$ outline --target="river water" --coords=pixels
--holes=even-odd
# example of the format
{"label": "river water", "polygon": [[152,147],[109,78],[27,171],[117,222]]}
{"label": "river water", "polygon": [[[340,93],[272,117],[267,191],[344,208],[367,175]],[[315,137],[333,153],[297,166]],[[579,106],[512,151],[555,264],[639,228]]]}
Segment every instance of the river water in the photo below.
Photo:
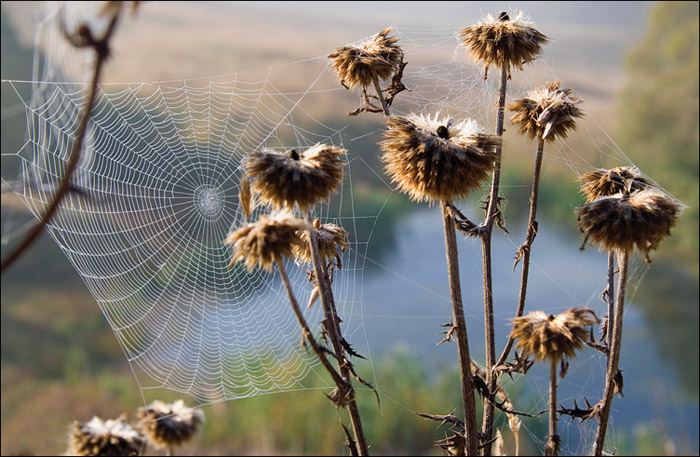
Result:
{"label": "river water", "polygon": [[[456,345],[452,343],[435,346],[451,314],[440,211],[438,207],[418,209],[395,224],[393,246],[388,249],[378,249],[377,242],[370,242],[364,262],[360,309],[345,310],[353,314],[347,328],[354,328],[353,345],[366,336],[366,346],[374,359],[397,348],[409,351],[432,368],[456,362]],[[631,437],[650,429],[675,438],[668,446],[680,453],[684,449],[698,453],[698,400],[681,393],[680,378],[684,373],[660,356],[658,347],[650,331],[650,325],[661,325],[657,322],[648,322],[634,301],[638,286],[651,271],[636,257],[632,262],[625,314],[621,366],[625,379],[624,397],[614,399],[610,435]],[[525,312],[536,310],[557,314],[571,307],[590,307],[600,317],[607,315],[607,306],[600,298],[606,284],[607,256],[591,246],[580,252],[581,236],[573,229],[558,228],[544,220],[533,246],[529,285]],[[524,231],[510,226],[510,235],[494,230],[493,254],[494,310],[497,353],[501,352],[510,328],[510,318],[514,315],[521,272],[520,266],[513,271],[513,257],[524,237]],[[472,357],[481,364],[484,359],[484,336],[480,240],[464,238],[458,233],[461,284]],[[595,403],[602,393],[605,360],[603,355],[587,347],[571,364],[568,375],[559,382],[559,400],[562,405],[573,408],[573,399],[582,407],[584,397]],[[515,379],[514,384],[525,383],[523,391],[530,391],[530,413],[547,407],[547,369],[536,364],[526,378]],[[595,431],[593,421],[588,421],[579,431],[578,420],[571,427],[563,426],[570,453],[586,452]]]}

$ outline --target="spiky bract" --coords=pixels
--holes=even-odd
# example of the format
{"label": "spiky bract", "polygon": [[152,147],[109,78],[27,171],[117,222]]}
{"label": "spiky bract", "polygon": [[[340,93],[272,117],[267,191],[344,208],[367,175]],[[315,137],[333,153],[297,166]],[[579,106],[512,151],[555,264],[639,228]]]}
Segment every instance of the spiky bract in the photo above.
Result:
{"label": "spiky bract", "polygon": [[585,234],[585,242],[589,240],[606,250],[619,250],[631,252],[635,245],[645,256],[645,260],[649,262],[649,251],[657,248],[660,241],[670,234],[670,230],[676,223],[681,210],[681,205],[661,191],[651,188],[629,194],[623,193],[597,199],[575,209],[575,213],[578,217],[578,226],[581,232]]}
{"label": "spiky bract", "polygon": [[138,409],[139,419],[139,424],[143,433],[155,447],[162,448],[177,446],[190,440],[204,420],[204,415],[202,410],[186,407],[182,399],[170,404],[157,400],[146,406]]}
{"label": "spiky bract", "polygon": [[291,210],[295,204],[303,211],[328,198],[341,184],[343,177],[343,168],[345,164],[343,158],[346,154],[346,150],[340,147],[318,144],[300,153],[294,150],[284,153],[280,153],[270,149],[264,149],[251,154],[246,164],[246,175],[251,178],[251,189],[260,199],[264,203],[277,208],[287,207]]}
{"label": "spiky bract", "polygon": [[140,454],[143,444],[143,437],[126,422],[125,417],[104,420],[96,416],[87,423],[74,422],[69,439],[68,455],[85,456],[134,456]]}
{"label": "spiky bract", "polygon": [[373,83],[375,76],[379,81],[391,78],[401,65],[403,53],[397,42],[398,38],[388,36],[393,27],[388,27],[367,41],[357,46],[345,46],[338,48],[328,56],[332,61],[332,66],[342,84],[349,89],[355,86],[366,88]]}
{"label": "spiky bract", "polygon": [[586,328],[600,321],[592,310],[585,308],[572,308],[556,316],[539,311],[530,312],[528,315],[514,318],[512,334],[513,338],[517,340],[517,345],[524,357],[534,356],[536,360],[542,361],[546,359],[555,363],[565,358],[569,359],[574,357],[576,351],[582,349],[590,336],[590,330]]}
{"label": "spiky bract", "polygon": [[[347,231],[338,225],[330,223],[321,224],[319,219],[315,219],[313,222],[314,229],[316,230],[319,248],[319,253],[324,264],[326,264],[330,261],[335,260],[337,266],[342,266],[338,251],[338,247],[343,253],[347,250],[349,246]],[[309,233],[305,231],[298,234],[303,242],[301,245],[296,245],[293,250],[296,259],[309,264],[312,260],[312,254],[310,248]]]}
{"label": "spiky bract", "polygon": [[507,108],[515,113],[511,119],[512,124],[518,126],[521,134],[527,135],[532,139],[543,139],[551,142],[558,138],[566,138],[568,130],[575,128],[576,119],[583,117],[583,111],[576,106],[582,100],[571,96],[572,88],[561,89],[559,82],[549,82],[542,88],[528,92],[527,97],[516,101]]}
{"label": "spiky bract", "polygon": [[223,244],[233,244],[233,255],[229,267],[233,266],[236,262],[243,261],[248,270],[252,271],[257,264],[267,271],[271,271],[273,265],[278,258],[293,257],[293,247],[302,246],[303,242],[297,233],[309,229],[309,224],[287,212],[270,216],[262,215],[258,221],[245,226],[228,235]]}
{"label": "spiky bract", "polygon": [[387,129],[384,134],[385,138],[380,144],[383,154],[381,159],[385,164],[386,170],[401,191],[407,194],[415,201],[427,201],[433,203],[437,201],[448,201],[468,195],[471,191],[480,187],[482,182],[487,179],[494,166],[497,156],[494,148],[501,140],[496,136],[482,133],[476,122],[472,120],[467,120],[454,124],[447,118],[439,119],[438,113],[434,117],[412,114],[406,117],[391,117],[387,119]]}
{"label": "spiky bract", "polygon": [[579,176],[578,181],[582,183],[581,190],[585,197],[587,203],[599,198],[614,195],[620,193],[641,191],[654,185],[643,176],[639,169],[633,166],[623,166],[610,169],[600,169],[585,173]]}
{"label": "spiky bract", "polygon": [[510,75],[511,66],[522,70],[523,64],[532,61],[540,55],[542,45],[550,40],[535,28],[534,24],[526,19],[522,11],[516,11],[506,15],[502,13],[498,18],[489,14],[484,17],[480,23],[463,29],[459,34],[462,40],[463,45],[469,49],[473,58],[477,61],[482,62],[487,73],[490,65],[506,69]]}

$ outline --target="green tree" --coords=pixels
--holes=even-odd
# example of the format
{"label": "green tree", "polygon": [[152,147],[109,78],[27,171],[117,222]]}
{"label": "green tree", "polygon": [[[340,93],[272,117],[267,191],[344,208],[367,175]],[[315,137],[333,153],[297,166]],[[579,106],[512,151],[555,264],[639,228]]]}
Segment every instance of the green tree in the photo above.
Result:
{"label": "green tree", "polygon": [[698,127],[699,119],[698,104],[699,2],[660,2],[650,9],[648,32],[630,53],[627,60],[628,82],[622,96],[620,128],[621,146],[641,169],[671,193],[689,206],[673,231],[674,236],[665,241],[657,255],[683,259],[685,264],[697,275],[698,263]]}

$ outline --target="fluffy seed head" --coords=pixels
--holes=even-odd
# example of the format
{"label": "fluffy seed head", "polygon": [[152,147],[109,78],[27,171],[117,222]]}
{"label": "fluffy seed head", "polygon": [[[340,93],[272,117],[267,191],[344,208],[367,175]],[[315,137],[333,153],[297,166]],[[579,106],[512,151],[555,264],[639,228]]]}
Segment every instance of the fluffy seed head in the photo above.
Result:
{"label": "fluffy seed head", "polygon": [[179,400],[172,404],[168,404],[158,400],[149,405],[138,409],[139,425],[143,433],[156,448],[167,448],[179,445],[190,440],[204,420],[204,415],[202,411],[184,406],[183,400]]}
{"label": "fluffy seed head", "polygon": [[582,183],[581,190],[585,197],[587,203],[599,198],[627,192],[628,193],[639,191],[653,186],[653,184],[644,177],[642,175],[639,169],[633,166],[623,166],[610,169],[600,169],[585,173],[579,176],[578,181]]}
{"label": "fluffy seed head", "polygon": [[236,262],[243,261],[248,270],[252,271],[257,264],[267,271],[271,271],[273,265],[278,258],[293,257],[293,246],[302,246],[303,242],[297,233],[308,229],[308,224],[290,213],[285,212],[271,216],[261,215],[258,221],[245,226],[228,235],[223,244],[233,244],[233,255],[229,268],[233,266]]}
{"label": "fluffy seed head", "polygon": [[96,416],[87,423],[74,422],[70,433],[68,455],[87,456],[134,456],[140,454],[143,443],[143,437],[127,423],[125,417],[115,419],[103,420]]}
{"label": "fluffy seed head", "polygon": [[559,82],[549,82],[542,88],[528,92],[526,98],[517,100],[507,108],[515,113],[511,119],[512,124],[519,127],[521,134],[527,135],[532,139],[544,139],[551,142],[558,138],[567,138],[567,130],[575,128],[576,118],[583,117],[583,111],[576,106],[582,100],[571,96],[572,88],[562,89]]}
{"label": "fluffy seed head", "polygon": [[541,46],[550,40],[535,28],[534,24],[526,19],[522,11],[517,11],[509,14],[502,14],[497,17],[487,14],[480,23],[463,29],[459,34],[464,46],[470,50],[473,59],[483,63],[486,73],[491,65],[501,68],[505,68],[509,74],[512,66],[522,70],[522,65],[533,60],[541,54]]}
{"label": "fluffy seed head", "polygon": [[524,357],[534,356],[536,360],[542,361],[547,359],[556,363],[565,358],[571,358],[575,357],[575,351],[583,348],[590,335],[588,327],[600,321],[592,310],[585,308],[572,308],[556,316],[539,311],[531,312],[525,316],[514,318],[512,334],[513,338],[517,340],[517,345]]}
{"label": "fluffy seed head", "polygon": [[645,260],[649,262],[649,251],[657,248],[660,241],[670,234],[670,230],[676,223],[681,210],[681,205],[661,191],[651,188],[628,194],[622,193],[607,197],[601,197],[575,209],[575,213],[578,217],[578,226],[581,232],[585,234],[585,241],[590,240],[605,250],[620,250],[631,252],[635,245],[645,256]]}
{"label": "fluffy seed head", "polygon": [[345,164],[342,158],[346,153],[345,149],[339,147],[322,144],[318,144],[300,153],[293,149],[285,153],[281,153],[268,149],[257,151],[250,156],[246,164],[246,174],[251,180],[251,189],[264,203],[277,208],[287,207],[291,210],[295,204],[303,211],[328,198],[341,184],[343,177],[343,168]]}
{"label": "fluffy seed head", "polygon": [[[321,224],[319,219],[313,220],[313,226],[317,233],[320,254],[322,262],[326,264],[334,260],[338,267],[342,266],[340,257],[338,253],[338,247],[343,253],[347,250],[349,246],[347,231],[335,224],[329,223]],[[303,242],[301,245],[295,245],[293,249],[295,258],[303,262],[308,263],[312,261],[312,256],[309,244],[309,233],[305,231],[298,234]]]}
{"label": "fluffy seed head", "polygon": [[475,121],[467,120],[455,124],[448,118],[439,118],[439,113],[432,117],[412,114],[406,117],[391,117],[387,119],[387,129],[384,134],[385,138],[380,144],[383,154],[381,159],[385,164],[386,170],[401,191],[407,194],[415,201],[447,201],[468,195],[470,191],[479,188],[493,170],[496,158],[495,146],[501,141],[498,137],[482,133]]}
{"label": "fluffy seed head", "polygon": [[342,84],[348,89],[358,86],[365,88],[372,84],[375,77],[379,80],[389,79],[400,68],[403,56],[403,52],[397,43],[399,38],[388,36],[393,27],[388,27],[367,41],[357,46],[345,46],[338,48],[328,56],[332,61],[332,66]]}

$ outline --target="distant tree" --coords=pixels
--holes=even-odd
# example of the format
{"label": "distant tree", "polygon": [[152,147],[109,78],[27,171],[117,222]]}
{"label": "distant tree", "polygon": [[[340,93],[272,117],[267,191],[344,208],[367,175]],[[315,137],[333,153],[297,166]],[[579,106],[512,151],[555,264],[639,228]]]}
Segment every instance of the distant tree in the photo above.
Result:
{"label": "distant tree", "polygon": [[659,255],[681,256],[688,265],[692,265],[697,277],[698,259],[698,170],[699,140],[698,136],[699,114],[699,57],[699,2],[659,2],[651,8],[649,16],[649,29],[636,48],[631,51],[627,59],[628,82],[622,96],[620,127],[620,145],[641,169],[689,207],[673,232],[674,236],[664,241],[665,246],[659,250]]}

